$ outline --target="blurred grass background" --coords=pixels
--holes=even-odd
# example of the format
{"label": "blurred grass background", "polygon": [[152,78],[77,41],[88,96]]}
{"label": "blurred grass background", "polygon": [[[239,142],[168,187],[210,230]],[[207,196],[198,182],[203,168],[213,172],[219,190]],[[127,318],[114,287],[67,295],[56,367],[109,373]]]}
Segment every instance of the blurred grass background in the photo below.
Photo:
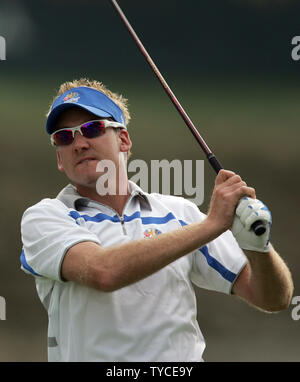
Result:
{"label": "blurred grass background", "polygon": [[[45,116],[50,102],[61,82],[81,77],[96,78],[113,90],[123,94],[129,101],[132,118],[129,129],[133,143],[133,159],[142,159],[148,162],[152,159],[205,159],[202,151],[145,63],[112,9],[104,1],[69,2],[45,1],[42,7],[34,1],[14,1],[0,3],[0,34],[7,39],[7,60],[0,62],[0,105],[2,170],[1,175],[1,218],[0,295],[6,298],[7,319],[0,322],[0,361],[46,361],[47,315],[37,297],[33,279],[19,270],[19,256],[21,251],[20,220],[25,209],[45,197],[54,197],[67,182],[63,175],[57,171],[55,153],[45,132]],[[226,1],[218,2],[172,1],[144,3],[121,0],[121,5],[172,89],[208,144],[225,168],[238,172],[248,183],[256,188],[257,196],[267,204],[273,215],[272,242],[290,267],[295,283],[295,296],[300,295],[299,285],[300,269],[296,239],[299,233],[299,169],[300,113],[299,104],[300,86],[299,73],[300,63],[290,60],[291,38],[300,33],[296,16],[299,6],[294,2],[252,2]],[[236,298],[197,289],[199,323],[208,345],[203,358],[208,361],[299,361],[299,321],[292,321],[291,308],[278,314],[266,314],[256,310]],[[205,161],[205,200],[200,210],[206,211],[215,176],[209,165]]]}

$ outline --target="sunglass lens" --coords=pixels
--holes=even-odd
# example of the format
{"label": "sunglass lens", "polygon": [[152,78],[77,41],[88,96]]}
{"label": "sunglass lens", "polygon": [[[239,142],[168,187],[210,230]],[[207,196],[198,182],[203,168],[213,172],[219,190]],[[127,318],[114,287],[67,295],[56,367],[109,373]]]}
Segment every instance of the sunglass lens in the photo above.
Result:
{"label": "sunglass lens", "polygon": [[99,121],[95,121],[93,122],[89,122],[82,126],[81,130],[83,134],[86,138],[92,138],[100,136],[104,134],[105,132],[105,127],[103,122]]}
{"label": "sunglass lens", "polygon": [[64,130],[65,131],[60,131],[55,134],[54,135],[53,137],[55,145],[59,146],[63,145],[67,145],[72,143],[73,139],[72,131]]}

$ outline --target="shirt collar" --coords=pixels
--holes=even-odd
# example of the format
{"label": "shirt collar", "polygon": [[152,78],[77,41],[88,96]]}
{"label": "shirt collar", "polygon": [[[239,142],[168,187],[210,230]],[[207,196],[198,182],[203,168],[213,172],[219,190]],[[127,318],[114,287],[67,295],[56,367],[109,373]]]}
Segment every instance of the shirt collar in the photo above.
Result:
{"label": "shirt collar", "polygon": [[[69,208],[74,208],[77,210],[79,206],[84,205],[88,205],[91,199],[82,196],[78,193],[76,189],[72,184],[68,184],[67,186],[60,191],[56,198],[65,204]],[[132,198],[136,196],[140,198],[140,200],[145,206],[151,210],[151,205],[147,194],[138,186],[133,182],[129,180],[129,189]]]}

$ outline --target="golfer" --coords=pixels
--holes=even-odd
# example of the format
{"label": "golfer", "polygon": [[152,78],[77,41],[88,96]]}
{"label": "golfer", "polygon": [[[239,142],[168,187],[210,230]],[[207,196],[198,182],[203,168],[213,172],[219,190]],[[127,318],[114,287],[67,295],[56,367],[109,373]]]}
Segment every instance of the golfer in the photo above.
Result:
{"label": "golfer", "polygon": [[[46,198],[25,211],[21,223],[22,243],[21,266],[24,271],[34,276],[38,295],[48,313],[48,361],[202,361],[205,342],[198,324],[194,286],[237,296],[263,311],[276,312],[285,309],[289,306],[293,291],[292,278],[286,265],[270,243],[271,213],[263,203],[256,199],[255,189],[247,186],[238,174],[222,169],[217,176],[207,214],[202,213],[193,203],[180,197],[147,193],[127,178],[126,165],[132,144],[127,128],[130,118],[126,99],[110,91],[100,82],[83,79],[62,84],[47,114],[46,130],[56,151],[58,169],[66,174],[69,183],[54,199]],[[255,220],[262,220],[268,228],[262,236],[256,236],[250,228]],[[114,167],[111,178],[102,181],[107,175],[105,168]],[[107,184],[109,192],[102,192]],[[153,116],[153,124],[158,124]]]}

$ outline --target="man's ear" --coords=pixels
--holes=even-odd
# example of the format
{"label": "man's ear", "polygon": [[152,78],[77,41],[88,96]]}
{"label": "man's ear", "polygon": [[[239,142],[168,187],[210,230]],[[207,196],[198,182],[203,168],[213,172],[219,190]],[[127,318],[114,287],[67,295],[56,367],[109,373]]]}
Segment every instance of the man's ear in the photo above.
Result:
{"label": "man's ear", "polygon": [[120,151],[123,152],[129,152],[132,146],[132,143],[129,134],[127,130],[120,130],[119,134],[120,144]]}
{"label": "man's ear", "polygon": [[59,171],[64,172],[64,168],[63,166],[60,152],[57,150],[56,149],[57,159],[57,164]]}

